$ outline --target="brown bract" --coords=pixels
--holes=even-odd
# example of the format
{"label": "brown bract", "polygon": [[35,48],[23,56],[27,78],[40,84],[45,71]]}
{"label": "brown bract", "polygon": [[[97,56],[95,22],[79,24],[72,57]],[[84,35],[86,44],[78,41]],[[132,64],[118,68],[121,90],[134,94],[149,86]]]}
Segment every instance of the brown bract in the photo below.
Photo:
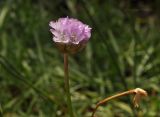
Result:
{"label": "brown bract", "polygon": [[63,43],[55,42],[56,47],[60,50],[60,52],[64,53],[75,54],[77,52],[81,51],[86,45],[86,43],[72,44],[73,43],[67,44]]}

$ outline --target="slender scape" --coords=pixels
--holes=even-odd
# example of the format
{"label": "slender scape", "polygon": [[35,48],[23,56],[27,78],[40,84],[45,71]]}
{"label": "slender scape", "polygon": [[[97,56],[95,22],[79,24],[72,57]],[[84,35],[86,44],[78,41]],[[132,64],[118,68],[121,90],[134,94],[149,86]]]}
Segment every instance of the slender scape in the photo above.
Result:
{"label": "slender scape", "polygon": [[70,88],[69,80],[68,67],[68,54],[66,53],[64,53],[64,77],[65,87],[67,99],[67,103],[68,109],[70,116],[70,117],[74,117],[73,112],[71,99]]}
{"label": "slender scape", "polygon": [[138,105],[141,98],[145,96],[147,96],[147,92],[145,90],[138,88],[130,90],[120,93],[117,94],[104,99],[104,100],[101,101],[97,103],[95,108],[93,112],[91,117],[94,117],[95,113],[99,106],[109,101],[109,100],[117,98],[123,96],[131,94],[135,94],[134,99],[133,97],[133,102],[135,107],[136,107],[140,106]]}

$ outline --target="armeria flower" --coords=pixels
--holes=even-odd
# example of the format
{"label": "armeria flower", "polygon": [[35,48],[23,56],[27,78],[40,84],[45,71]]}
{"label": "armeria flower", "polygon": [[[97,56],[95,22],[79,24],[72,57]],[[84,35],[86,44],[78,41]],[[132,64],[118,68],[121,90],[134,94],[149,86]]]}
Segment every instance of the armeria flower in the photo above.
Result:
{"label": "armeria flower", "polygon": [[91,36],[91,29],[88,25],[84,24],[76,19],[70,18],[66,17],[68,18],[61,18],[57,20],[59,21],[51,21],[49,24],[49,25],[51,28],[50,30],[53,35],[53,40],[56,44],[60,50],[61,52],[66,53],[75,53],[81,49],[85,47],[86,44]]}

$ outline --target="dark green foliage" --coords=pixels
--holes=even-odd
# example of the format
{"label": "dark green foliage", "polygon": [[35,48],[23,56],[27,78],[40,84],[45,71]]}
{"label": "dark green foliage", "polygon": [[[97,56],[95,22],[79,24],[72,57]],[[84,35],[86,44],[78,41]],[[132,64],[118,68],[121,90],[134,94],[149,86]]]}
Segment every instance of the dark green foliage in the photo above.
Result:
{"label": "dark green foliage", "polygon": [[60,17],[67,16],[77,18],[92,27],[92,36],[86,48],[81,52],[70,57],[70,73],[72,98],[75,111],[78,117],[89,117],[93,109],[95,103],[106,97],[125,90],[138,87],[143,88],[148,91],[149,95],[148,99],[142,102],[139,109],[134,109],[131,103],[131,98],[123,98],[112,101],[106,105],[100,107],[97,113],[100,117],[156,117],[160,116],[160,47],[160,43],[159,0],[148,1],[128,0],[71,0],[54,0],[50,1],[40,0],[1,0],[0,3],[0,116],[4,114],[4,117],[67,117],[64,89],[63,76],[63,61],[62,56],[55,47],[53,43],[48,24],[50,20],[56,20]]}

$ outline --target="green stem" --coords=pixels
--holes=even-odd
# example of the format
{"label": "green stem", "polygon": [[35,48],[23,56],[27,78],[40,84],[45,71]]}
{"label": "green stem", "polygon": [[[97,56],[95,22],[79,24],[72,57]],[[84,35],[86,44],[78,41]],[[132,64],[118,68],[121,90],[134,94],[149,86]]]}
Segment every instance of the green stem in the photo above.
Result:
{"label": "green stem", "polygon": [[74,117],[73,112],[71,99],[70,88],[69,79],[68,66],[68,54],[66,53],[64,53],[64,77],[65,87],[67,99],[68,110],[70,115],[70,117]]}

